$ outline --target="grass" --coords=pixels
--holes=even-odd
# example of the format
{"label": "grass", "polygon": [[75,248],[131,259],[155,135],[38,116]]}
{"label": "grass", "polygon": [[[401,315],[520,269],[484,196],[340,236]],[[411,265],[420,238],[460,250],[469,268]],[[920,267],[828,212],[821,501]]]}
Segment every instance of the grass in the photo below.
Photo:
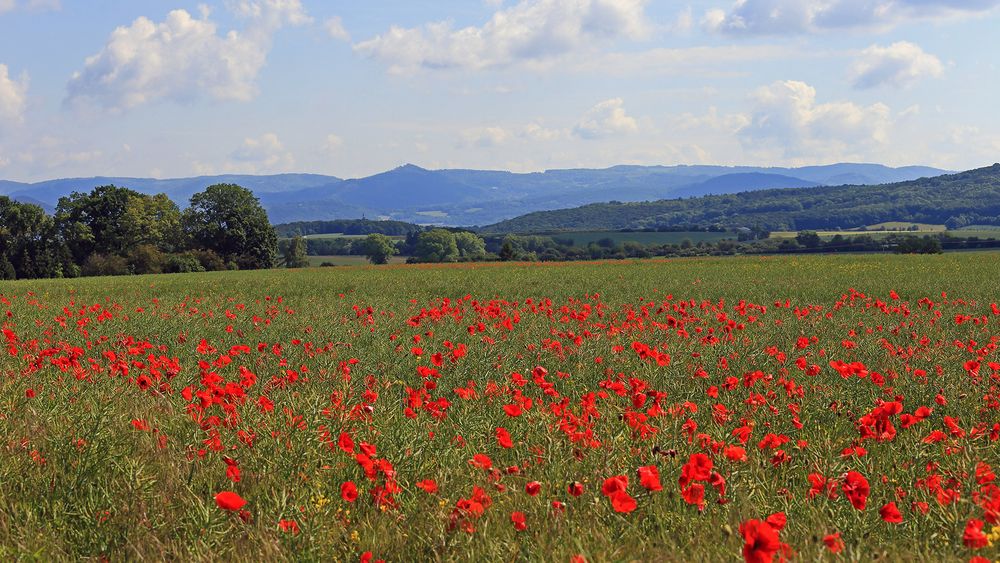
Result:
{"label": "grass", "polygon": [[[1000,421],[995,352],[1000,253],[953,253],[933,256],[864,255],[715,258],[590,263],[413,265],[6,282],[0,288],[0,503],[0,554],[4,559],[357,560],[365,551],[391,561],[567,560],[579,554],[591,561],[736,561],[744,546],[740,524],[783,511],[788,520],[779,537],[803,560],[967,561],[972,555],[999,556],[997,545],[972,550],[962,543],[967,521],[984,518],[977,464],[999,462],[991,428]],[[703,510],[685,500],[677,479],[695,453],[706,453],[727,486],[723,495],[706,481]],[[886,418],[897,434],[863,438],[863,416],[898,398],[906,415],[924,405],[933,410],[925,420],[903,429],[900,412]],[[867,477],[871,490],[865,510],[857,510],[843,497],[841,476],[852,470]],[[624,474],[636,510],[620,513],[600,490],[606,478]],[[247,501],[243,512],[222,510],[213,498],[221,491],[234,491]],[[827,478],[839,498],[809,495],[811,472]],[[657,466],[663,490],[643,488],[636,470]],[[881,521],[878,508],[895,500],[905,518],[899,525]],[[836,531],[846,544],[840,556],[829,553],[821,538]],[[491,498],[479,513],[469,501],[476,486]],[[354,503],[341,499],[341,485],[349,481],[361,491]],[[722,452],[734,444],[746,448],[746,461],[732,461]],[[769,434],[790,440],[776,447],[758,445]],[[490,457],[490,471],[469,463],[478,453]],[[498,427],[512,435],[509,449],[497,442]],[[516,531],[510,517],[523,512],[527,529]],[[743,425],[752,429],[745,445],[733,433]],[[437,482],[434,494],[416,487],[425,478]],[[583,484],[583,496],[566,494],[570,482]],[[840,361],[855,365],[854,375],[837,372]],[[537,480],[542,493],[530,497],[525,486]],[[942,441],[927,443],[934,431],[945,431]],[[865,455],[842,455],[857,445]],[[342,433],[355,444],[340,447]],[[513,417],[505,405],[522,407]]]}

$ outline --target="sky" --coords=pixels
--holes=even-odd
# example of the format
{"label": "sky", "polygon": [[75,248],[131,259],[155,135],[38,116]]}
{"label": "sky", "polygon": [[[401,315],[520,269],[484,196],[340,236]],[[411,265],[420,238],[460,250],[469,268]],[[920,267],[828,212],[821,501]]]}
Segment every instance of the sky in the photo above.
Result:
{"label": "sky", "polygon": [[349,178],[368,176],[409,162],[428,168],[481,168],[526,172],[557,168],[691,164],[791,166],[847,162],[873,162],[896,166],[919,164],[960,171],[1000,161],[1000,62],[1000,0],[445,0],[215,0],[0,0],[0,179],[23,181],[89,176],[182,177],[228,173],[310,172]]}

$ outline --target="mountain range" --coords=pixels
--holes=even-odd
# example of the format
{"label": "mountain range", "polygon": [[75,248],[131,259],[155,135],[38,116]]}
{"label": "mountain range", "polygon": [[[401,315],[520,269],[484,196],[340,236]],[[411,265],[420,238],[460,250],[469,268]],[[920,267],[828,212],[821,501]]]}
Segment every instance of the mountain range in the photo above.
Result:
{"label": "mountain range", "polygon": [[164,193],[184,208],[190,196],[215,183],[235,183],[254,191],[274,223],[367,217],[452,226],[487,225],[529,213],[610,201],[637,202],[727,194],[775,188],[805,188],[849,184],[881,184],[938,176],[948,171],[922,166],[893,168],[876,164],[839,164],[793,168],[695,165],[659,166],[622,165],[603,169],[565,169],[531,173],[459,169],[429,170],[410,164],[364,178],[347,179],[315,174],[227,175],[172,179],[112,177],[74,178],[25,183],[0,180],[0,194],[19,201],[37,204],[52,212],[60,197],[110,184],[127,187],[143,193]]}

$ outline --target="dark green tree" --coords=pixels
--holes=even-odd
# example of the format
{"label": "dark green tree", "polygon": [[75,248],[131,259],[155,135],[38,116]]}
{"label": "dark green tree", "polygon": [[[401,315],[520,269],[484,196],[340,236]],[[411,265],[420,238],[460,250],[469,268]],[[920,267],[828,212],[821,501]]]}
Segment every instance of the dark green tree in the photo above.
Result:
{"label": "dark green tree", "polygon": [[15,279],[69,277],[78,275],[78,270],[73,264],[68,250],[59,235],[52,217],[48,216],[40,206],[21,203],[0,195],[0,279]]}
{"label": "dark green tree", "polygon": [[181,223],[181,212],[177,205],[163,193],[152,196],[141,194],[129,198],[122,221],[129,249],[142,245],[150,245],[162,252],[173,252],[183,249],[185,245]]}
{"label": "dark green tree", "polygon": [[395,243],[391,238],[383,234],[369,234],[364,241],[364,251],[369,261],[373,264],[384,264],[388,263],[390,257],[398,253]]}
{"label": "dark green tree", "polygon": [[501,261],[510,261],[514,259],[515,255],[515,251],[513,245],[510,240],[504,240],[499,255]]}
{"label": "dark green tree", "polygon": [[486,255],[485,241],[474,233],[466,231],[455,232],[454,235],[460,259],[470,261],[483,259]]}
{"label": "dark green tree", "polygon": [[798,244],[806,248],[813,249],[819,247],[822,243],[821,237],[814,231],[802,231],[797,234],[796,239]]}
{"label": "dark green tree", "polygon": [[307,244],[305,238],[301,236],[297,236],[285,242],[283,252],[284,263],[286,268],[304,268],[310,266],[307,250]]}
{"label": "dark green tree", "polygon": [[218,184],[208,187],[205,191],[192,195],[190,207],[184,211],[183,222],[186,232],[195,246],[214,251],[227,262],[232,262],[244,269],[271,268],[277,255],[277,237],[259,200],[248,190],[235,184]]}
{"label": "dark green tree", "polygon": [[456,262],[460,256],[454,233],[444,229],[434,229],[421,233],[418,237],[417,244],[415,250],[415,258],[421,262]]}
{"label": "dark green tree", "polygon": [[74,192],[69,196],[60,198],[56,209],[55,220],[58,230],[69,249],[76,263],[81,264],[92,254],[117,255],[121,256],[127,253],[134,240],[131,231],[134,227],[125,217],[130,201],[135,198],[149,197],[130,189],[110,185],[94,188],[90,193]]}

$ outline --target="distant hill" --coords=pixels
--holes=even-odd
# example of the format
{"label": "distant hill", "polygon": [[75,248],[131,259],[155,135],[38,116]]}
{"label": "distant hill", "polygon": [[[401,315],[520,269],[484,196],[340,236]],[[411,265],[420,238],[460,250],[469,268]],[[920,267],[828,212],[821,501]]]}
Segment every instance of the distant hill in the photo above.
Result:
{"label": "distant hill", "polygon": [[697,184],[693,184],[687,187],[688,196],[695,196],[734,193],[733,192],[775,188],[800,187],[814,187],[822,184],[780,174],[754,173],[738,173],[722,175]]}
{"label": "distant hill", "polygon": [[942,224],[955,228],[967,225],[1000,225],[1000,163],[992,166],[960,173],[880,185],[771,189],[687,199],[675,199],[636,203],[602,203],[567,209],[532,213],[482,228],[483,233],[521,233],[578,230],[616,230],[632,228],[667,227],[677,225],[721,225],[729,228],[758,226],[771,230],[791,230],[851,228],[891,221]]}
{"label": "distant hill", "polygon": [[701,165],[689,166],[616,166],[604,169],[569,169],[530,173],[457,169],[429,170],[411,164],[364,178],[344,180],[336,177],[311,174],[249,175],[225,175],[175,179],[112,177],[57,179],[30,184],[0,181],[0,193],[20,200],[36,202],[53,209],[60,198],[74,191],[88,191],[99,185],[115,184],[151,194],[165,193],[183,208],[191,195],[214,183],[237,183],[251,190],[259,197],[273,223],[360,218],[401,220],[414,223],[452,226],[485,225],[533,212],[611,201],[633,202],[729,193],[771,188],[820,186],[835,183],[877,184],[940,175],[946,171],[924,167],[892,168],[876,164],[839,164],[794,168],[733,167]]}

